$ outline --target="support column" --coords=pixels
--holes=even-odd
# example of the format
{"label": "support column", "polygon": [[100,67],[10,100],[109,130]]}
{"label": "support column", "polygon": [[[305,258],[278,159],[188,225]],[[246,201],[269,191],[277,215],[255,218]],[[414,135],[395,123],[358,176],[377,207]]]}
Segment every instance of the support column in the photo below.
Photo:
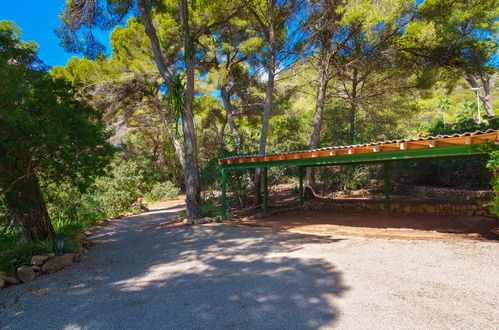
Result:
{"label": "support column", "polygon": [[222,185],[221,208],[221,216],[223,220],[227,220],[227,210],[226,203],[227,205],[226,194],[226,171],[223,167],[221,173]]}
{"label": "support column", "polygon": [[300,205],[303,205],[304,203],[303,184],[305,168],[300,166],[298,169],[299,169],[299,193]]}
{"label": "support column", "polygon": [[265,167],[263,169],[263,200],[263,206],[264,214],[267,214],[268,212],[268,169],[269,168]]}
{"label": "support column", "polygon": [[390,190],[391,192],[390,179],[390,164],[389,162],[385,162],[383,163],[384,181],[384,185],[385,205],[385,209],[386,211],[390,211],[391,201]]}

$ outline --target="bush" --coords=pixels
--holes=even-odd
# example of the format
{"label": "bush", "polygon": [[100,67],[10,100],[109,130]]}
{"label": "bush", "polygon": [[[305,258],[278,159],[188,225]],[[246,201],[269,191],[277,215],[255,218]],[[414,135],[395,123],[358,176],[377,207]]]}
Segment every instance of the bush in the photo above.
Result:
{"label": "bush", "polygon": [[491,184],[494,192],[493,196],[493,200],[487,205],[491,206],[491,212],[496,215],[499,215],[499,150],[497,145],[490,143],[483,148],[488,151],[490,158],[487,163],[487,167],[492,173],[493,177],[492,175]]}
{"label": "bush", "polygon": [[174,185],[171,181],[167,181],[163,182],[159,182],[155,183],[149,191],[145,193],[146,201],[150,203],[158,201],[163,201],[176,198],[178,196],[180,189]]}

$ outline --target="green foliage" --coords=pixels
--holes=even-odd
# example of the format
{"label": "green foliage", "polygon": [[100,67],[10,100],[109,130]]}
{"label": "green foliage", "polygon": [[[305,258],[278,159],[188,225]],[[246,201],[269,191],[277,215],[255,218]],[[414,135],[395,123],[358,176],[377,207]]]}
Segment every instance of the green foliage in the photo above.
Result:
{"label": "green foliage", "polygon": [[366,187],[368,182],[372,177],[376,178],[377,174],[370,170],[370,166],[366,165],[347,165],[349,166],[332,167],[322,168],[317,170],[318,179],[322,182],[326,190],[331,192],[338,191],[345,191],[361,189]]}
{"label": "green foliage", "polygon": [[210,193],[202,197],[200,205],[201,206],[200,215],[201,216],[210,217],[214,217],[220,215],[220,209],[219,205],[220,201],[218,197],[217,199],[213,194]]}
{"label": "green foliage", "polygon": [[[30,159],[29,169],[48,180],[57,181],[71,180],[76,184],[84,185],[88,178],[100,174],[101,169],[107,164],[114,149],[106,140],[109,136],[105,131],[104,126],[98,122],[100,114],[82,100],[82,94],[73,86],[62,80],[54,79],[43,71],[44,67],[38,60],[31,43],[20,41],[17,33],[5,28],[6,23],[2,22],[0,29],[0,82],[2,86],[0,93],[0,105],[2,112],[0,119],[0,130],[4,133],[0,138],[0,161],[3,169],[0,178],[0,187],[7,187],[20,176],[25,174],[19,167],[19,162],[23,159]],[[21,169],[28,164],[21,164]],[[11,29],[12,25],[6,24]]]}
{"label": "green foliage", "polygon": [[[28,242],[17,245],[13,244],[5,239],[0,239],[0,271],[13,271],[18,266],[30,263],[32,256],[40,254],[55,252],[55,242],[50,240],[44,241]],[[16,262],[10,262],[15,259]]]}
{"label": "green foliage", "polygon": [[171,181],[167,181],[163,182],[158,182],[153,185],[149,191],[145,193],[146,201],[150,203],[159,201],[163,201],[171,199],[175,199],[178,195],[180,191],[180,189],[174,185]]}
{"label": "green foliage", "polygon": [[490,170],[492,174],[491,185],[494,193],[493,196],[493,200],[488,204],[491,208],[492,213],[499,216],[499,146],[492,143],[490,143],[483,146],[484,151],[488,152],[489,156],[489,160],[487,162],[486,167]]}

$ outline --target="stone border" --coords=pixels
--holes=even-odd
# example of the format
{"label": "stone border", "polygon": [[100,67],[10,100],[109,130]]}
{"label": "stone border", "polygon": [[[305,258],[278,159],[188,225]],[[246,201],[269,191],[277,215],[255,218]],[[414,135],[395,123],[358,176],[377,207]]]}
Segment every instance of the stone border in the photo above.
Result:
{"label": "stone border", "polygon": [[29,264],[20,265],[13,273],[0,271],[0,289],[9,286],[33,281],[37,277],[42,274],[47,274],[56,272],[76,262],[78,262],[84,257],[88,255],[88,249],[94,244],[88,239],[86,234],[82,232],[75,235],[74,241],[78,247],[78,253],[66,253],[61,256],[57,256],[53,253],[33,256]]}
{"label": "stone border", "polygon": [[[486,206],[461,204],[419,204],[397,203],[392,203],[390,211],[394,213],[413,214],[449,215],[460,216],[480,216],[497,217],[490,213],[490,208]],[[326,210],[344,212],[386,212],[385,207],[383,202],[368,202],[338,203],[315,201],[310,201],[301,206],[301,205],[270,211],[267,216],[289,213],[290,212],[304,210]],[[250,220],[266,217],[262,212],[254,215],[240,218],[240,220]]]}

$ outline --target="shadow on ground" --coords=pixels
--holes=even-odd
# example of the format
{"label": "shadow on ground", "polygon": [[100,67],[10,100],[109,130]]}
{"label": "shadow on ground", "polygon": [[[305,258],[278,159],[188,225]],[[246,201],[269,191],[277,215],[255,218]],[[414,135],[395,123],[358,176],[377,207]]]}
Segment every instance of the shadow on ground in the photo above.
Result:
{"label": "shadow on ground", "polygon": [[155,212],[111,222],[109,226],[98,231],[93,238],[97,244],[87,259],[58,273],[41,277],[31,283],[11,287],[0,292],[0,328],[10,329],[31,328],[210,328],[295,328],[314,329],[333,324],[339,315],[333,300],[347,289],[342,286],[341,274],[334,265],[318,256],[294,258],[287,254],[298,250],[305,244],[317,243],[334,244],[336,240],[317,236],[296,234],[251,228],[230,224],[213,224],[190,227],[172,227],[160,226],[168,218],[176,214],[172,210]]}

